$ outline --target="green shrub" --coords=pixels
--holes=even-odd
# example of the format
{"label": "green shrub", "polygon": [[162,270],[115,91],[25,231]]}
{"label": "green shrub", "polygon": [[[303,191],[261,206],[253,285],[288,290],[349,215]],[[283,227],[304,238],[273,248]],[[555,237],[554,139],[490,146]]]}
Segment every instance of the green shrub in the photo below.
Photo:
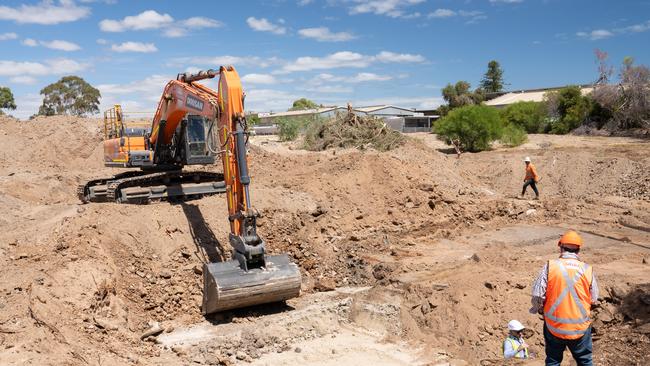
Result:
{"label": "green shrub", "polygon": [[509,147],[513,147],[521,145],[526,142],[528,139],[526,131],[521,127],[517,125],[513,124],[507,124],[503,129],[502,135],[500,139],[501,143]]}
{"label": "green shrub", "polygon": [[546,130],[555,134],[565,134],[580,126],[587,118],[591,110],[591,104],[589,98],[582,96],[580,87],[576,86],[568,86],[557,91],[550,92],[545,94],[545,100],[547,104],[550,116],[554,119]]}
{"label": "green shrub", "polygon": [[515,125],[521,127],[528,133],[543,133],[548,119],[547,108],[544,103],[536,102],[525,102],[523,101],[512,104],[501,110],[501,116],[505,123]]}
{"label": "green shrub", "polygon": [[489,148],[492,142],[499,139],[502,135],[504,125],[501,119],[499,112],[494,108],[483,105],[472,105],[458,108],[451,111],[444,117],[437,121],[433,131],[438,134],[440,138],[448,142],[458,139],[464,150],[474,152],[485,150]]}
{"label": "green shrub", "polygon": [[308,116],[282,117],[277,120],[276,123],[278,127],[278,135],[281,141],[292,141],[296,139],[309,125],[320,119],[310,115]]}

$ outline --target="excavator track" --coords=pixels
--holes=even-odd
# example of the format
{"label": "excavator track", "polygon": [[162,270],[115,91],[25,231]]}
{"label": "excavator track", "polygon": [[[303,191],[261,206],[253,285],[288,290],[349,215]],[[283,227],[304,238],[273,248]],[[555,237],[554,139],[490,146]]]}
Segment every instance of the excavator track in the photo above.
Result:
{"label": "excavator track", "polygon": [[148,174],[148,172],[137,170],[139,171],[130,171],[121,173],[111,177],[95,179],[77,187],[77,193],[78,197],[83,203],[96,202],[107,202],[109,201],[106,194],[108,182],[120,179],[140,176]]}
{"label": "excavator track", "polygon": [[107,200],[119,203],[147,203],[153,200],[188,200],[225,192],[226,188],[223,175],[219,173],[196,171],[192,172],[176,171],[166,171],[137,176],[126,177],[109,181],[106,186],[106,194]]}

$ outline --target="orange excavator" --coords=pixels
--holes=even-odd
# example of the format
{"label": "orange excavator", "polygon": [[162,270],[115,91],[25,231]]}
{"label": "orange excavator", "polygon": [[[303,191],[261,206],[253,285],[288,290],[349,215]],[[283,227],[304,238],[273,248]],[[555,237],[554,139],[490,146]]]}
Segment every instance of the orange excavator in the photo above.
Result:
{"label": "orange excavator", "polygon": [[[300,295],[301,277],[298,266],[290,261],[288,255],[267,255],[264,240],[258,235],[256,221],[259,215],[251,205],[249,186],[251,181],[248,169],[247,156],[248,131],[244,110],[244,95],[239,77],[233,66],[223,66],[219,69],[180,74],[166,85],[154,117],[150,134],[145,133],[141,136],[127,136],[129,131],[122,129],[116,143],[105,140],[105,152],[111,150],[106,148],[107,144],[113,143],[112,154],[107,161],[120,159],[133,166],[139,164],[146,173],[127,177],[120,177],[91,187],[107,186],[107,196],[118,201],[130,198],[128,189],[149,182],[162,183],[163,188],[149,189],[149,197],[157,189],[167,190],[167,196],[178,190],[182,196],[187,187],[215,178],[206,172],[186,173],[178,169],[186,164],[207,164],[214,160],[215,155],[221,156],[223,168],[222,182],[209,182],[215,187],[206,194],[211,194],[220,188],[226,193],[230,227],[229,242],[232,248],[232,260],[205,264],[203,268],[204,293],[202,307],[203,314],[207,314],[259,304],[283,301]],[[218,77],[218,92],[197,82]],[[127,154],[120,155],[120,147],[133,145],[139,148]],[[216,133],[219,142],[217,150],[210,138]],[[101,189],[95,189],[93,193],[100,193]],[[158,170],[152,174],[147,169]],[[170,189],[174,180],[176,188]],[[84,188],[84,194],[92,190]]]}

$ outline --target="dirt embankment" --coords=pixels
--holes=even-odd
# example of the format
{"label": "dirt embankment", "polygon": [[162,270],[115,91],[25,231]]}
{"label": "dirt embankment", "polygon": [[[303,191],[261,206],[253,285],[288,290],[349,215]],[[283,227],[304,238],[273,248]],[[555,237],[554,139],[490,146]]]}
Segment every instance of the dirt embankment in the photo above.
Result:
{"label": "dirt embankment", "polygon": [[[384,153],[354,150],[298,151],[271,138],[254,138],[251,145],[252,202],[261,213],[260,230],[273,252],[288,252],[303,271],[303,296],[284,307],[270,306],[228,313],[206,320],[200,314],[201,262],[228,257],[226,207],[223,196],[175,204],[157,203],[141,206],[109,204],[78,205],[75,193],[77,183],[116,172],[102,166],[99,124],[94,120],[54,117],[21,122],[0,118],[0,201],[6,209],[0,213],[0,263],[4,271],[0,283],[0,364],[145,364],[172,363],[223,364],[254,361],[260,364],[355,362],[371,356],[357,351],[367,346],[394,364],[479,363],[498,359],[506,322],[515,317],[531,327],[530,342],[538,354],[543,352],[540,320],[528,313],[530,284],[546,259],[554,258],[556,237],[568,226],[582,230],[587,243],[583,258],[596,267],[604,305],[596,311],[596,357],[600,364],[646,364],[650,348],[647,313],[638,310],[648,303],[650,223],[649,144],[639,140],[615,139],[532,136],[530,143],[520,148],[464,155],[459,161],[429,135],[418,135],[398,149]],[[531,155],[542,177],[542,201],[516,200],[523,176],[522,157]],[[164,334],[142,340],[141,336],[157,322]]]}

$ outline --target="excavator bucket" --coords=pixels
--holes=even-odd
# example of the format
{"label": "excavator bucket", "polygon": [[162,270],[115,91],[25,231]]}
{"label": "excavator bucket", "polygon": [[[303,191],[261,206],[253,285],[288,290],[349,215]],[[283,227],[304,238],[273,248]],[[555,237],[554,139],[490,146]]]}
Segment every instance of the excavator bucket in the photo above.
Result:
{"label": "excavator bucket", "polygon": [[232,309],[267,303],[282,301],[299,296],[301,284],[301,276],[298,266],[290,261],[287,255],[265,256],[265,267],[243,270],[238,260],[233,260],[222,262],[204,264],[203,268],[204,286],[202,311],[204,315]]}

